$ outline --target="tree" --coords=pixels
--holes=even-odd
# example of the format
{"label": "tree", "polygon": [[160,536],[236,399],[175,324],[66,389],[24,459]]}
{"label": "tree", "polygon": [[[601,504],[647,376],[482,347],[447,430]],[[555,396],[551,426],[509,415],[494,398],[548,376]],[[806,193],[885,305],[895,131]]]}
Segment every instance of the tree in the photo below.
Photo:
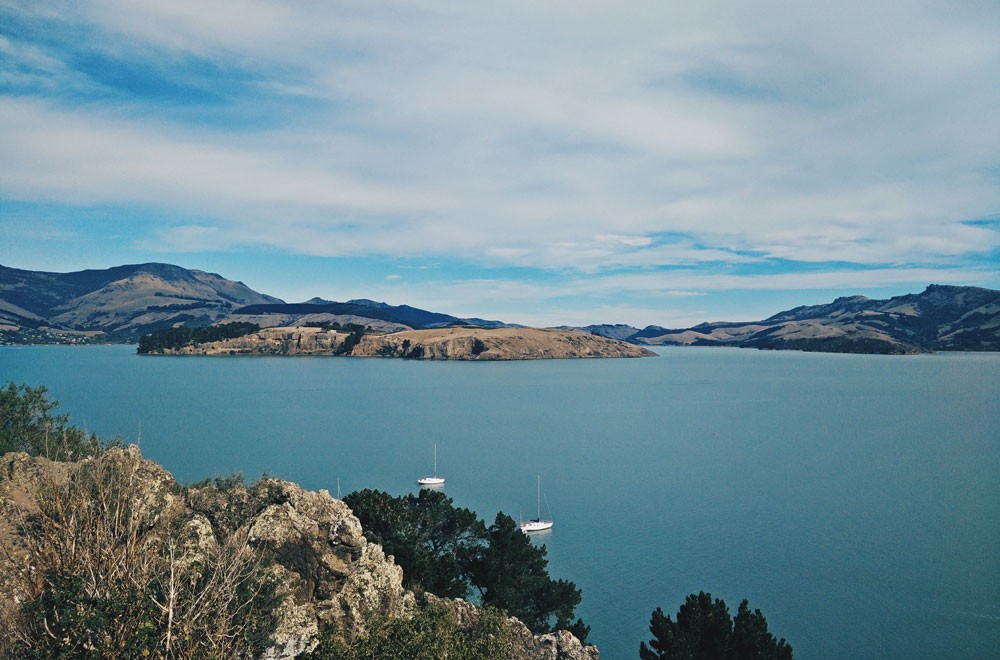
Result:
{"label": "tree", "polygon": [[510,516],[500,513],[489,529],[471,510],[454,507],[451,499],[439,491],[423,490],[417,495],[394,497],[387,493],[365,489],[343,498],[361,522],[367,540],[381,544],[403,569],[405,586],[417,589],[422,588],[439,596],[466,597],[473,588],[483,605],[501,609],[518,618],[536,634],[567,628],[583,642],[590,629],[579,619],[573,622],[574,611],[581,599],[581,592],[573,582],[552,579],[547,572],[546,547],[533,545]]}
{"label": "tree", "polygon": [[184,325],[162,329],[140,337],[137,353],[142,354],[157,353],[172,349],[177,349],[189,344],[194,344],[219,341],[248,335],[261,330],[258,324],[245,322],[233,322],[224,324],[201,327],[188,326]]}
{"label": "tree", "polygon": [[358,324],[346,324],[345,329],[349,331],[348,335],[338,347],[336,351],[336,355],[350,355],[355,347],[361,340],[364,336],[366,332],[366,327]]}
{"label": "tree", "polygon": [[648,647],[644,642],[640,644],[640,659],[645,660],[792,660],[792,648],[782,639],[778,642],[767,629],[766,620],[759,610],[750,613],[747,599],[741,603],[735,622],[731,618],[725,602],[720,599],[712,599],[711,594],[701,592],[688,596],[679,609],[676,622],[658,608],[651,614],[650,629],[653,637]]}
{"label": "tree", "polygon": [[744,599],[740,604],[737,615],[734,620],[734,627],[731,647],[733,660],[792,660],[792,649],[783,638],[778,640],[769,632],[766,620],[760,610],[749,611],[748,601]]}
{"label": "tree", "polygon": [[482,542],[485,526],[472,510],[453,506],[452,500],[442,492],[423,489],[418,494],[395,497],[383,492],[366,489],[348,495],[344,499],[362,523],[365,535],[369,540],[381,544],[386,553],[394,555],[397,564],[403,568],[405,585],[410,588],[425,589],[439,596],[464,598],[468,595],[469,585],[465,564],[473,548]]}
{"label": "tree", "polygon": [[46,387],[33,388],[25,385],[10,383],[0,390],[0,454],[15,451],[21,451],[55,460],[75,460],[96,455],[100,450],[100,443],[95,435],[88,436],[83,430],[67,424],[69,416],[52,414],[58,405],[58,401],[48,401]]}
{"label": "tree", "polygon": [[573,627],[573,632],[583,641],[590,629],[579,620],[572,624],[573,613],[581,598],[581,593],[572,582],[552,579],[547,572],[546,547],[533,545],[509,515],[498,513],[494,523],[486,532],[485,543],[470,561],[469,568],[472,583],[480,593],[483,604],[504,609],[527,625],[534,632],[546,632]]}

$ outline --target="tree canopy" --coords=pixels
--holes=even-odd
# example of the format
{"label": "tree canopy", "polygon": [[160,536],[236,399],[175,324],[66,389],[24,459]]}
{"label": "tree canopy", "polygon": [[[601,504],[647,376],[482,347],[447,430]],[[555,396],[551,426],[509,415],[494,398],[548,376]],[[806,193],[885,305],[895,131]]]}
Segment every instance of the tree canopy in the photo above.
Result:
{"label": "tree canopy", "polygon": [[747,599],[741,602],[735,620],[731,618],[728,608],[722,599],[713,600],[710,593],[701,592],[687,596],[674,621],[658,607],[651,615],[650,630],[653,637],[647,647],[646,642],[640,643],[640,659],[646,660],[792,660],[792,649],[783,638],[778,640],[768,631],[766,619],[759,609],[750,612]]}
{"label": "tree canopy", "polygon": [[495,522],[487,529],[485,542],[471,558],[469,565],[470,581],[480,595],[483,604],[505,609],[535,632],[568,629],[582,641],[586,639],[590,629],[580,620],[572,621],[575,609],[583,595],[573,582],[552,579],[547,573],[546,546],[535,546],[510,516],[498,512]]}
{"label": "tree canopy", "polygon": [[253,323],[243,322],[233,322],[205,327],[182,326],[167,328],[140,337],[137,352],[141,354],[157,353],[165,350],[179,348],[189,344],[219,341],[225,339],[240,337],[259,331],[261,326]]}
{"label": "tree canopy", "polygon": [[474,593],[483,605],[505,610],[537,633],[567,628],[583,641],[590,629],[579,619],[573,622],[574,611],[581,599],[581,592],[573,582],[552,579],[547,572],[547,548],[532,543],[510,516],[500,513],[490,528],[470,510],[456,507],[443,492],[423,489],[419,494],[395,497],[383,492],[365,489],[348,495],[344,499],[361,522],[367,539],[381,544],[404,570],[404,584],[411,588],[425,589],[439,596],[464,598]]}
{"label": "tree canopy", "polygon": [[452,501],[442,492],[422,489],[419,494],[396,497],[381,491],[366,489],[347,495],[344,499],[361,522],[367,539],[382,545],[386,553],[394,555],[397,564],[404,568],[404,583],[408,588],[429,591],[441,597],[462,598],[468,596],[469,586],[465,566],[485,534],[485,527],[472,510],[453,506]]}

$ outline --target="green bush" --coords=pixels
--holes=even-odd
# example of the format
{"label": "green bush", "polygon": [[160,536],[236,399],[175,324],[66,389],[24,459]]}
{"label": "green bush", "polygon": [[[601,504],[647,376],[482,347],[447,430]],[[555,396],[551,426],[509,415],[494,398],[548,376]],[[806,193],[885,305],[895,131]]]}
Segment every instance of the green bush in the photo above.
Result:
{"label": "green bush", "polygon": [[100,454],[101,446],[95,435],[88,436],[82,429],[68,425],[68,416],[52,414],[58,405],[58,401],[48,401],[46,388],[8,383],[0,392],[0,454],[15,451],[22,451],[35,456],[42,456],[50,459],[72,461]]}
{"label": "green bush", "polygon": [[324,631],[320,644],[312,653],[303,656],[303,660],[362,660],[376,658],[380,660],[438,660],[445,657],[451,660],[493,660],[512,657],[513,645],[512,636],[504,614],[496,609],[484,608],[479,611],[478,621],[466,627],[459,627],[455,615],[444,604],[432,604],[421,608],[410,618],[384,619],[374,623],[368,634],[349,643],[340,640],[335,630]]}

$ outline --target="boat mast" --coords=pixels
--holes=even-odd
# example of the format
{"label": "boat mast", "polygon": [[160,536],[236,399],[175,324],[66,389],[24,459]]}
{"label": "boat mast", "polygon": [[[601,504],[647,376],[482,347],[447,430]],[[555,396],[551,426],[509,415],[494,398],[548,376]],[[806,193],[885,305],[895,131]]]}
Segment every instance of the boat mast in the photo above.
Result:
{"label": "boat mast", "polygon": [[537,520],[541,521],[540,512],[540,475],[536,475],[537,479],[537,491],[536,495],[537,513]]}

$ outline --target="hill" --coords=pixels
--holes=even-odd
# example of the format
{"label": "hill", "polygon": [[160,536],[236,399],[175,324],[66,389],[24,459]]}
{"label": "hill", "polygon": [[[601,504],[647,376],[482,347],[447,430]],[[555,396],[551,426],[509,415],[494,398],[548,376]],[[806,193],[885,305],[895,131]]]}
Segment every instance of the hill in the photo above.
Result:
{"label": "hill", "polygon": [[631,342],[652,345],[736,346],[753,348],[855,353],[911,354],[935,351],[1000,351],[1000,291],[975,287],[929,285],[924,292],[880,300],[857,296],[839,298],[828,304],[799,307],[781,312],[761,321],[742,323],[707,323],[684,329],[667,329],[651,325],[627,338]]}
{"label": "hill", "polygon": [[226,318],[235,310],[248,305],[282,303],[280,299],[254,291],[241,282],[230,281],[217,274],[183,268],[169,264],[147,263],[106,269],[59,273],[21,270],[0,266],[0,326],[9,342],[42,343],[72,340],[130,340],[149,332],[181,323],[205,326]]}
{"label": "hill", "polygon": [[[288,303],[216,274],[159,263],[149,263],[67,273],[22,270],[0,266],[0,344],[130,342],[152,332],[181,325],[200,327],[236,321],[266,327],[342,326],[357,325],[382,334],[469,326],[488,329],[517,328],[501,321],[463,317],[360,298],[339,302],[316,298],[300,303]],[[909,354],[936,351],[1000,351],[1000,291],[974,287],[931,285],[923,292],[881,300],[858,296],[843,297],[826,304],[796,307],[759,321],[705,323],[675,330],[653,325],[640,329],[621,324],[592,325],[581,328],[558,328],[641,345],[739,346],[751,348],[860,353]],[[391,347],[384,343],[378,350],[391,351]],[[493,356],[502,353],[497,345]]]}
{"label": "hill", "polygon": [[180,325],[199,327],[225,322],[249,322],[264,326],[286,326],[319,323],[357,324],[381,331],[433,328],[457,324],[491,327],[506,327],[503,322],[480,319],[466,319],[404,305],[396,306],[365,299],[351,300],[345,303],[315,298],[303,303],[286,303],[278,298],[252,290],[241,282],[229,280],[219,275],[163,263],[148,263],[103,269],[61,273],[23,270],[0,266],[0,344],[130,342],[145,334]]}
{"label": "hill", "polygon": [[[365,299],[357,299],[342,303],[315,298],[304,303],[256,304],[234,310],[231,320],[256,322],[260,325],[299,325],[308,321],[315,322],[359,323],[388,330],[395,329],[418,329],[437,328],[453,325],[472,325],[480,327],[507,327],[503,322],[480,319],[465,319],[446,314],[433,312],[405,305],[396,306]],[[374,320],[382,323],[372,324],[366,320]]]}

